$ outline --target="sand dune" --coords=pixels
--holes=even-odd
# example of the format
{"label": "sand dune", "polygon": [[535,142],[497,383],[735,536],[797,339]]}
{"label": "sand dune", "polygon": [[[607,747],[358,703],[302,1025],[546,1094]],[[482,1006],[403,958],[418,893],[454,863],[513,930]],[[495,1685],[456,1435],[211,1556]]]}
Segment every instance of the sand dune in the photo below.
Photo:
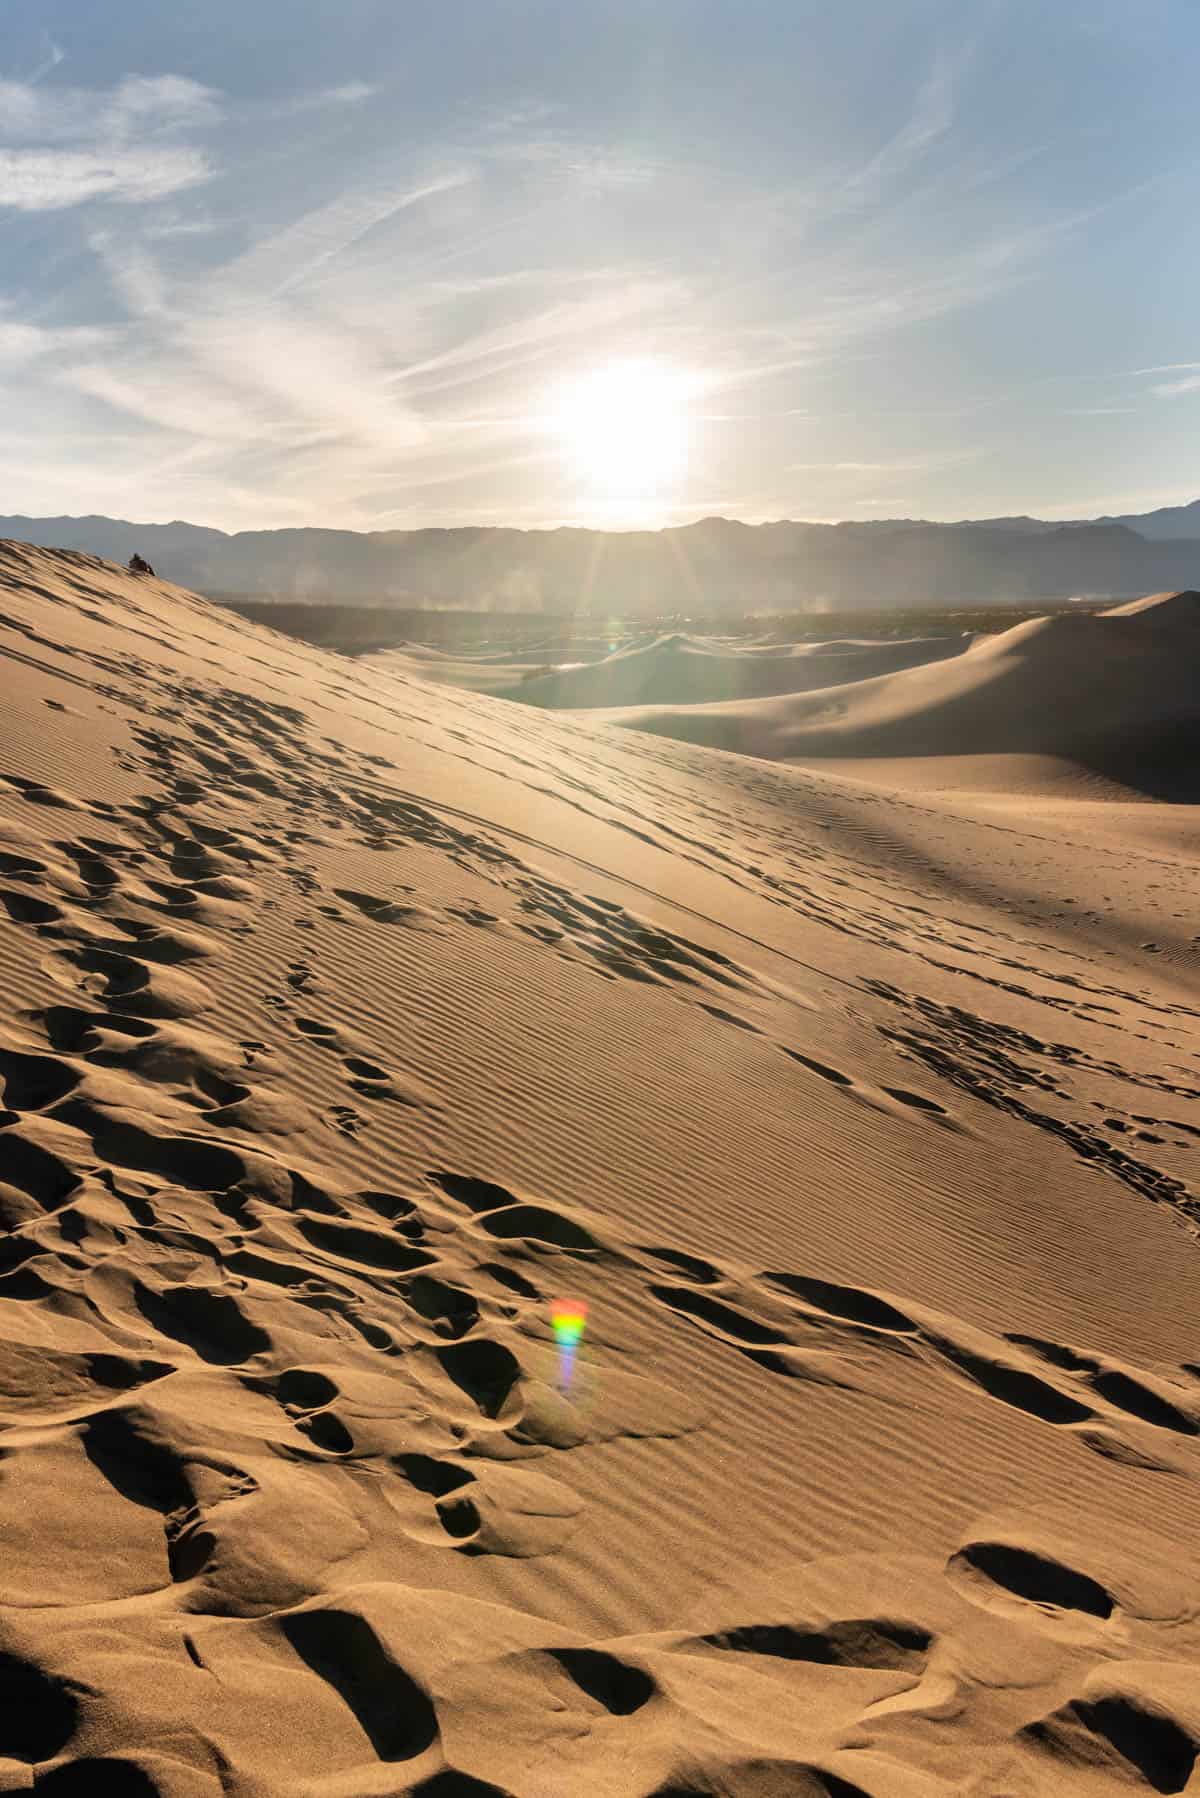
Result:
{"label": "sand dune", "polygon": [[738,646],[678,634],[620,649],[602,660],[521,680],[519,686],[495,687],[493,691],[529,704],[555,708],[608,707],[623,705],[671,705],[758,698],[873,677],[960,654],[966,640],[955,636],[885,642]]}
{"label": "sand dune", "polygon": [[[1035,619],[998,635],[978,639],[960,656],[844,684],[827,681],[819,691],[784,698],[690,707],[667,704],[604,712],[608,722],[769,759],[1027,756],[1065,763],[1115,785],[1165,798],[1192,799],[1200,795],[1196,771],[1200,740],[1200,594],[1153,595],[1102,614]],[[1004,768],[1000,784],[1011,785],[1014,770]]]}
{"label": "sand dune", "polygon": [[963,635],[879,641],[841,641],[778,644],[771,642],[705,638],[678,634],[636,638],[591,659],[549,666],[536,660],[497,653],[464,656],[410,646],[373,655],[368,660],[378,672],[419,675],[438,682],[551,709],[582,709],[642,705],[672,706],[804,692],[834,684],[865,679],[961,654],[971,640]]}
{"label": "sand dune", "polygon": [[[485,1798],[918,1798],[1196,1791],[1200,1728],[1200,1343],[1200,1094],[1194,862],[1108,820],[1102,840],[1072,817],[996,816],[492,699],[306,647],[90,556],[0,544],[0,1423],[1,1789],[138,1798]],[[1175,601],[1077,631],[1024,630],[946,661],[799,699],[754,701],[771,754],[847,737],[830,708],[857,706],[878,743],[1077,740],[1116,712],[1128,741],[1155,715],[1130,674],[1156,685],[1160,715],[1188,720]],[[588,1330],[569,1364],[551,1322],[563,1299],[588,1305]]]}

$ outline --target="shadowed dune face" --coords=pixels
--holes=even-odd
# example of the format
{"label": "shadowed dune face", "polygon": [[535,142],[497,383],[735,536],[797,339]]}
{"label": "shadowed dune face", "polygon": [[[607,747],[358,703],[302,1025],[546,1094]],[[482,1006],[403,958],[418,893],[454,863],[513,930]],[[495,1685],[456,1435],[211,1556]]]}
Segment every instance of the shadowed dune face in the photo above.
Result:
{"label": "shadowed dune face", "polygon": [[1156,596],[1105,612],[1034,620],[973,644],[958,656],[825,681],[820,691],[705,705],[614,697],[602,716],[611,722],[704,745],[777,760],[955,758],[1006,756],[1054,758],[1137,794],[1190,803],[1200,796],[1200,594],[1185,592]]}
{"label": "shadowed dune face", "polygon": [[[1200,1115],[1195,838],[1170,806],[983,809],[702,749],[305,646],[94,558],[0,544],[0,1705],[0,1789],[167,1798],[571,1798],[1045,1795],[1191,1790],[1199,1741],[1200,1586],[1185,1547],[1200,1536]],[[764,696],[674,717],[870,718],[876,731],[937,728],[937,741],[1059,713],[1090,642],[1095,714],[1194,640],[1190,605],[1174,600],[941,654],[919,644],[747,648],[688,638],[634,648],[570,678],[698,682]],[[871,678],[800,691],[852,663]]]}

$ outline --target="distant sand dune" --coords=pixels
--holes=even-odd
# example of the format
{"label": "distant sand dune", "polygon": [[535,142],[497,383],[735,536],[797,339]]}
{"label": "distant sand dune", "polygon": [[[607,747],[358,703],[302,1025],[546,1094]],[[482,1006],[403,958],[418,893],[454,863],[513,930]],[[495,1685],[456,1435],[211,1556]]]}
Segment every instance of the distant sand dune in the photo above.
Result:
{"label": "distant sand dune", "polygon": [[977,640],[960,656],[784,698],[703,706],[647,705],[604,712],[606,722],[775,760],[997,756],[1056,757],[1115,785],[1159,797],[1189,800],[1200,796],[1200,594],[1156,595],[1099,615],[1063,616],[1030,621],[998,635]]}
{"label": "distant sand dune", "polygon": [[960,654],[966,641],[960,636],[889,642],[742,648],[676,635],[616,652],[604,660],[562,672],[550,672],[506,692],[526,703],[550,707],[611,707],[617,705],[671,705],[758,698],[869,678]]}

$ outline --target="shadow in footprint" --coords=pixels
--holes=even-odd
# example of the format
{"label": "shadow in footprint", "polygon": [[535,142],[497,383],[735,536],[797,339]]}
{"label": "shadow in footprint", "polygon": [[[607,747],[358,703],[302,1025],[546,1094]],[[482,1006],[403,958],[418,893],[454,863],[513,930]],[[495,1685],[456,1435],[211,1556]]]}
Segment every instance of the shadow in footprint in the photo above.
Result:
{"label": "shadow in footprint", "polygon": [[392,1457],[392,1463],[417,1490],[441,1498],[473,1482],[473,1475],[465,1469],[420,1453],[401,1453]]}
{"label": "shadow in footprint", "polygon": [[1160,1396],[1117,1369],[1097,1373],[1090,1381],[1093,1390],[1113,1405],[1148,1423],[1183,1434],[1193,1436],[1200,1434],[1200,1427],[1195,1420]]}
{"label": "shadow in footprint", "polygon": [[945,1108],[938,1103],[922,1095],[903,1088],[884,1086],[881,1090],[900,1103],[919,1111],[942,1117],[949,1115]]}
{"label": "shadow in footprint", "polygon": [[409,1789],[410,1798],[515,1798],[510,1791],[455,1769],[447,1768]]}
{"label": "shadow in footprint", "polygon": [[206,1362],[217,1365],[236,1365],[270,1348],[272,1339],[245,1316],[231,1297],[199,1287],[175,1286],[157,1292],[136,1282],[134,1294],[138,1309],[159,1332],[192,1348]]}
{"label": "shadow in footprint", "polygon": [[280,1403],[306,1410],[315,1410],[328,1404],[339,1395],[339,1389],[333,1381],[318,1371],[300,1368],[292,1368],[284,1371],[279,1377],[275,1387],[276,1395]]}
{"label": "shadow in footprint", "polygon": [[760,1346],[778,1346],[784,1340],[778,1332],[746,1314],[723,1304],[710,1296],[679,1287],[652,1285],[648,1288],[652,1295],[673,1310],[683,1313],[712,1328],[723,1336],[739,1342]]}
{"label": "shadow in footprint", "polygon": [[181,1456],[135,1422],[127,1412],[109,1409],[88,1419],[80,1435],[84,1451],[106,1480],[126,1500],[164,1515],[189,1507],[194,1499]]}
{"label": "shadow in footprint", "polygon": [[504,1239],[520,1238],[578,1253],[598,1250],[600,1246],[590,1232],[570,1218],[550,1208],[526,1204],[512,1204],[501,1210],[486,1214],[481,1219],[482,1227],[492,1235]]}
{"label": "shadow in footprint", "polygon": [[449,1377],[472,1401],[485,1416],[497,1419],[521,1376],[520,1365],[511,1351],[501,1344],[485,1338],[478,1338],[440,1348],[435,1351],[438,1360]]}
{"label": "shadow in footprint", "polygon": [[435,1182],[452,1198],[478,1212],[492,1211],[518,1203],[514,1194],[495,1183],[469,1176],[451,1172],[431,1171],[428,1177]]}
{"label": "shadow in footprint", "polygon": [[853,1086],[852,1079],[840,1071],[785,1046],[780,1045],[786,1055],[829,1082],[843,1088]]}
{"label": "shadow in footprint", "polygon": [[6,1184],[26,1193],[45,1210],[51,1210],[60,1205],[81,1186],[80,1177],[58,1156],[25,1138],[14,1128],[6,1128],[0,1140],[0,1179]]}
{"label": "shadow in footprint", "polygon": [[50,924],[62,919],[64,915],[59,907],[30,895],[8,890],[0,890],[0,901],[12,922],[37,926]]}
{"label": "shadow in footprint", "polygon": [[32,1763],[50,1760],[63,1749],[76,1730],[80,1708],[73,1684],[11,1654],[0,1651],[0,1690],[4,1702],[0,1712],[0,1757]]}
{"label": "shadow in footprint", "polygon": [[972,1570],[1019,1598],[1036,1604],[1076,1610],[1101,1619],[1110,1618],[1115,1606],[1114,1598],[1098,1581],[1049,1557],[1024,1548],[993,1542],[975,1542],[965,1546],[952,1557],[950,1565]]}
{"label": "shadow in footprint", "polygon": [[913,1333],[917,1327],[913,1320],[884,1300],[867,1291],[817,1279],[784,1272],[768,1272],[763,1277],[772,1284],[798,1297],[810,1305],[844,1319],[894,1333]]}
{"label": "shadow in footprint", "polygon": [[1128,1698],[1116,1695],[1092,1701],[1077,1699],[1023,1730],[1022,1735],[1075,1765],[1097,1765],[1103,1752],[1098,1753],[1099,1743],[1105,1743],[1156,1792],[1170,1794],[1181,1793],[1189,1786],[1197,1758],[1197,1741],[1171,1717]]}
{"label": "shadow in footprint", "polygon": [[102,1793],[107,1798],[162,1798],[162,1789],[145,1769],[135,1762],[122,1758],[87,1756],[37,1774],[37,1791],[51,1798],[93,1798]]}
{"label": "shadow in footprint", "polygon": [[560,1648],[547,1650],[548,1656],[559,1664],[579,1689],[613,1715],[628,1716],[643,1707],[659,1690],[657,1683],[647,1671],[603,1651],[587,1649]]}
{"label": "shadow in footprint", "polygon": [[435,1258],[428,1253],[415,1249],[398,1236],[383,1230],[339,1221],[300,1218],[300,1230],[313,1245],[344,1259],[369,1267],[401,1272],[413,1271],[431,1264]]}
{"label": "shadow in footprint", "polygon": [[304,1663],[334,1690],[354,1716],[379,1759],[388,1763],[415,1758],[430,1748],[439,1735],[436,1712],[429,1697],[391,1656],[366,1621],[353,1613],[334,1610],[314,1610],[279,1618],[279,1628]]}
{"label": "shadow in footprint", "polygon": [[479,1322],[479,1310],[475,1297],[470,1293],[430,1276],[418,1275],[407,1287],[406,1296],[408,1301],[421,1316],[434,1324],[441,1334],[457,1337],[463,1336]]}
{"label": "shadow in footprint", "polygon": [[1066,1425],[1087,1421],[1096,1417],[1094,1411],[1030,1373],[971,1353],[941,1338],[930,1336],[931,1344],[973,1381],[992,1396],[1051,1424]]}
{"label": "shadow in footprint", "polygon": [[751,1625],[701,1637],[701,1642],[713,1648],[827,1665],[866,1669],[917,1671],[923,1668],[933,1638],[929,1632],[917,1626],[883,1619],[857,1619],[834,1622],[819,1630],[800,1630],[788,1625]]}

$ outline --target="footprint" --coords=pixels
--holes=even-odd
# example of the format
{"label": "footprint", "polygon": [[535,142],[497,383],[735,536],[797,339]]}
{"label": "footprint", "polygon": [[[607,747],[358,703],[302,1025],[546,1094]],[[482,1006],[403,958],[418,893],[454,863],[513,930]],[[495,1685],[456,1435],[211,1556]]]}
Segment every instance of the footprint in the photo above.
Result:
{"label": "footprint", "polygon": [[[0,901],[12,922],[40,927],[62,922],[64,914],[58,906],[25,893],[0,888]],[[46,935],[63,934],[44,931]]]}
{"label": "footprint", "polygon": [[334,889],[336,896],[352,905],[361,913],[373,921],[390,923],[428,916],[419,906],[407,906],[349,889]]}
{"label": "footprint", "polygon": [[22,1054],[0,1048],[0,1086],[5,1107],[16,1112],[35,1111],[59,1102],[80,1084],[81,1076],[74,1069],[52,1057]]}
{"label": "footprint", "polygon": [[386,1070],[367,1060],[355,1056],[343,1057],[343,1066],[360,1080],[375,1083],[386,1083],[388,1076]]}
{"label": "footprint", "polygon": [[433,1745],[439,1734],[436,1710],[430,1698],[389,1653],[365,1619],[351,1612],[319,1606],[278,1616],[277,1627],[309,1669],[328,1684],[349,1709],[380,1760],[389,1763],[417,1758]]}
{"label": "footprint", "polygon": [[333,1027],[311,1018],[298,1016],[293,1020],[296,1028],[305,1035],[317,1039],[326,1039],[335,1038],[339,1032]]}
{"label": "footprint", "polygon": [[583,1648],[546,1649],[546,1656],[559,1665],[579,1690],[615,1717],[633,1715],[659,1693],[659,1685],[648,1671],[605,1651]]}
{"label": "footprint", "polygon": [[479,1323],[480,1313],[476,1297],[469,1292],[428,1275],[420,1274],[406,1287],[405,1297],[420,1316],[430,1322],[439,1336],[457,1338],[464,1336]]}
{"label": "footprint", "polygon": [[429,1178],[438,1184],[447,1195],[477,1212],[491,1211],[517,1204],[516,1196],[497,1184],[471,1176],[448,1172],[430,1171]]}
{"label": "footprint", "polygon": [[1005,1339],[1030,1349],[1054,1366],[1083,1376],[1089,1388],[1115,1408],[1144,1422],[1188,1436],[1200,1435],[1200,1424],[1193,1416],[1128,1372],[1074,1348],[1026,1335],[1012,1334]]}
{"label": "footprint", "polygon": [[1046,1422],[1057,1425],[1068,1425],[1096,1419],[1096,1413],[1090,1408],[1031,1373],[993,1358],[970,1351],[941,1336],[927,1332],[927,1339],[934,1348],[976,1384],[991,1395]]}
{"label": "footprint", "polygon": [[905,1105],[920,1111],[947,1118],[949,1114],[945,1107],[933,1100],[904,1088],[885,1086],[880,1089],[889,1096]]}
{"label": "footprint", "polygon": [[706,1003],[701,1003],[699,1008],[718,1020],[732,1025],[746,1032],[761,1035],[765,1034],[760,1028],[747,1020],[714,1005]]}
{"label": "footprint", "polygon": [[1098,1581],[1051,1556],[1026,1547],[994,1541],[979,1541],[966,1544],[951,1559],[948,1566],[965,1574],[976,1586],[981,1579],[1007,1594],[1044,1608],[1076,1611],[1106,1621],[1116,1608],[1114,1596]]}
{"label": "footprint", "polygon": [[509,1349],[489,1338],[473,1338],[434,1350],[436,1358],[448,1376],[471,1400],[485,1418],[496,1419],[511,1409],[510,1402],[521,1377],[521,1366]]}
{"label": "footprint", "polygon": [[817,1279],[784,1272],[767,1272],[762,1278],[814,1307],[838,1317],[876,1329],[897,1333],[914,1333],[918,1327],[913,1320],[883,1299],[870,1292]]}
{"label": "footprint", "polygon": [[396,1234],[366,1225],[301,1216],[297,1219],[302,1234],[313,1245],[344,1260],[369,1267],[401,1272],[410,1272],[429,1266],[436,1259],[433,1255],[418,1249]]}
{"label": "footprint", "polygon": [[28,855],[0,852],[0,874],[15,878],[28,878],[36,880],[38,876],[43,875],[47,872],[46,864]]}
{"label": "footprint", "polygon": [[664,1247],[655,1247],[640,1244],[643,1252],[677,1273],[682,1274],[700,1284],[710,1285],[718,1282],[724,1277],[714,1264],[702,1258]]}
{"label": "footprint", "polygon": [[169,1286],[158,1292],[135,1281],[134,1299],[143,1316],[159,1332],[192,1348],[207,1364],[235,1366],[271,1348],[271,1338],[249,1319],[229,1295],[196,1286]]}
{"label": "footprint", "polygon": [[1081,1693],[1019,1733],[1030,1745],[1050,1751],[1056,1761],[1075,1768],[1088,1767],[1099,1780],[1109,1774],[1123,1786],[1130,1783],[1130,1769],[1136,1770],[1136,1784],[1163,1793],[1182,1793],[1190,1786],[1198,1752],[1198,1733],[1185,1708],[1181,1719],[1171,1714],[1168,1696],[1140,1690],[1121,1691],[1121,1671],[1108,1674],[1098,1671],[1086,1679]]}
{"label": "footprint", "polygon": [[0,1652],[0,1687],[5,1695],[4,1719],[0,1735],[0,1753],[12,1760],[33,1764],[51,1760],[63,1750],[77,1729],[80,1709],[76,1690],[70,1681],[50,1674],[13,1653]]}
{"label": "footprint", "polygon": [[527,1204],[512,1204],[498,1210],[483,1214],[480,1218],[481,1227],[496,1237],[507,1239],[521,1239],[577,1253],[596,1253],[602,1246],[586,1228],[569,1217],[550,1208]]}
{"label": "footprint", "polygon": [[787,1342],[777,1329],[765,1325],[748,1314],[723,1303],[708,1295],[678,1286],[652,1285],[648,1288],[652,1295],[671,1309],[689,1317],[718,1338],[739,1345],[779,1347]]}
{"label": "footprint", "polygon": [[1092,1376],[1089,1383],[1094,1391],[1116,1407],[1150,1424],[1190,1436],[1200,1435],[1200,1425],[1193,1418],[1147,1387],[1119,1370],[1107,1369]]}
{"label": "footprint", "polygon": [[924,1669],[933,1638],[929,1631],[915,1625],[879,1617],[836,1621],[818,1630],[801,1630],[786,1624],[748,1625],[697,1638],[698,1642],[710,1648],[834,1666],[919,1673]]}
{"label": "footprint", "polygon": [[780,1045],[786,1055],[826,1080],[840,1087],[847,1088],[853,1086],[853,1080],[847,1075],[784,1045]]}

